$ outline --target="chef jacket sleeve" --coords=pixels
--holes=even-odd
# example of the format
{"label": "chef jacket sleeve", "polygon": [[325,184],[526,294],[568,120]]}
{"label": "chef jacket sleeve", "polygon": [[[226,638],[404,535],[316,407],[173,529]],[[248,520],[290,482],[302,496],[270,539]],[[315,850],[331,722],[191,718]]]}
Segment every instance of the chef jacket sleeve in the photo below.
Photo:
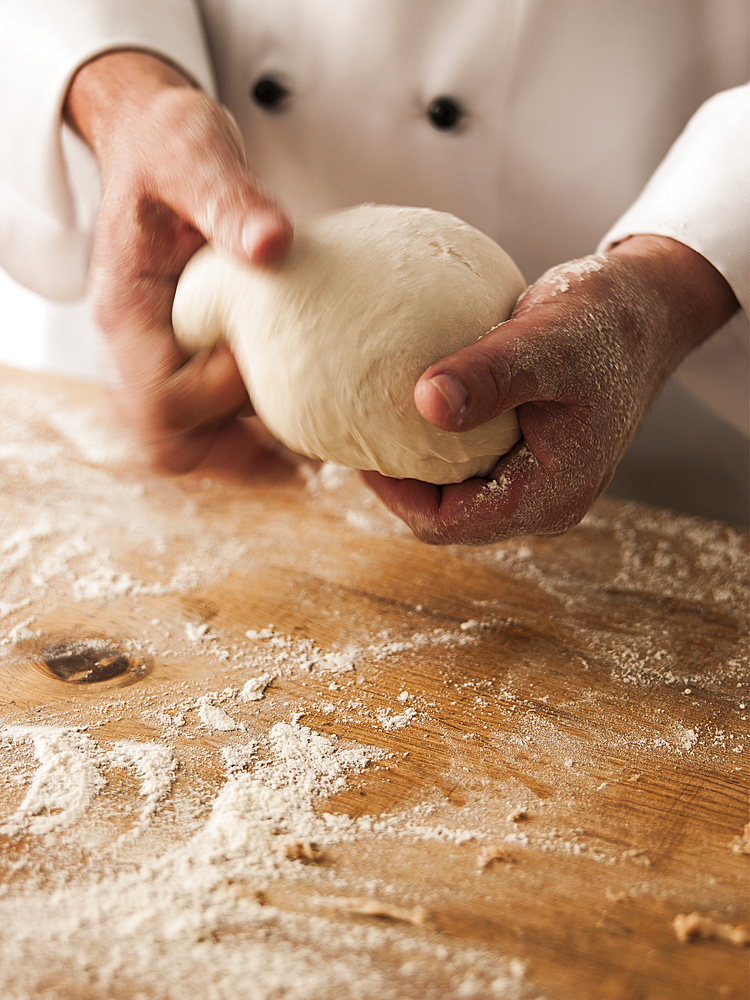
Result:
{"label": "chef jacket sleeve", "polygon": [[633,205],[624,214],[601,242],[600,250],[631,235],[648,233],[672,237],[704,255],[729,282],[745,314],[737,313],[725,326],[686,358],[676,372],[674,378],[703,403],[746,436],[748,432],[748,372],[750,368],[750,343],[747,318],[750,312],[750,84],[716,94],[699,108]]}
{"label": "chef jacket sleeve", "polygon": [[711,262],[727,280],[746,314],[750,314],[750,255],[749,251],[750,189],[750,88],[750,84],[717,94],[699,108],[635,202],[606,235],[600,248],[606,248],[630,235],[647,233],[671,237],[699,252]]}
{"label": "chef jacket sleeve", "polygon": [[84,188],[96,187],[96,171],[90,151],[61,122],[62,108],[71,78],[80,66],[108,49],[137,49],[153,52],[178,66],[188,77],[211,94],[215,89],[198,10],[190,0],[3,0],[0,39],[0,265],[20,283],[50,299],[73,300],[84,295],[92,235],[92,213],[85,203]]}

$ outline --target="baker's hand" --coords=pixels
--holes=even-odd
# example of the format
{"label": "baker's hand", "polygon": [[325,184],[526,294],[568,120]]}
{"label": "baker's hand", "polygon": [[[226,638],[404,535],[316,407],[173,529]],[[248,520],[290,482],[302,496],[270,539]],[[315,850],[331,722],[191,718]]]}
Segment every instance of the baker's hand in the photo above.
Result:
{"label": "baker's hand", "polygon": [[106,54],[78,70],[67,95],[64,116],[95,152],[103,186],[91,273],[91,292],[98,322],[107,336],[122,384],[122,407],[154,463],[173,472],[220,464],[230,456],[252,449],[251,430],[237,415],[250,409],[247,394],[233,358],[223,344],[189,359],[173,340],[171,310],[177,280],[188,259],[204,241],[257,266],[270,266],[284,255],[292,242],[292,227],[284,213],[259,190],[245,160],[241,137],[230,115],[166,63],[146,53],[125,51]]}
{"label": "baker's hand", "polygon": [[579,522],[595,498],[604,490],[638,425],[666,378],[684,356],[725,322],[739,306],[728,283],[705,258],[680,243],[664,237],[636,235],[606,253],[559,266],[541,277],[521,298],[511,318],[471,346],[434,364],[418,381],[414,397],[421,414],[436,426],[452,431],[467,430],[515,406],[524,438],[495,468],[489,478],[440,487],[412,480],[397,481],[369,471],[364,477],[389,508],[402,518],[421,540],[432,543],[490,543],[518,534],[557,534]]}

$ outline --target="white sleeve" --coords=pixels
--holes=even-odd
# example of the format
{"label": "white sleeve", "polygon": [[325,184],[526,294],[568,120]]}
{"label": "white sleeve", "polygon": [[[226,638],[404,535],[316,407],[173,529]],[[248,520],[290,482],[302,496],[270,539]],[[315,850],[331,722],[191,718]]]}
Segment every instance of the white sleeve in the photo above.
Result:
{"label": "white sleeve", "polygon": [[702,254],[723,274],[734,291],[745,313],[750,315],[750,88],[750,84],[719,93],[700,107],[656,171],[639,197],[607,234],[600,245],[602,249],[630,235],[647,233],[672,237]]}
{"label": "white sleeve", "polygon": [[743,433],[748,434],[748,371],[750,367],[750,340],[748,336],[748,316],[750,312],[750,84],[716,94],[699,108],[633,205],[623,215],[600,243],[601,250],[630,235],[651,234],[670,236],[702,254],[721,272],[732,288],[745,314],[739,313],[717,333],[689,355],[675,373],[675,379],[718,415]]}
{"label": "white sleeve", "polygon": [[60,114],[70,81],[78,67],[107,50],[128,48],[150,51],[172,62],[209,93],[214,93],[214,82],[197,8],[191,0],[3,0],[0,42],[0,265],[20,283],[50,299],[72,300],[83,296],[92,235],[76,198],[76,178],[71,176],[71,162],[89,159],[88,172],[95,177],[93,158],[72,133],[64,137]]}

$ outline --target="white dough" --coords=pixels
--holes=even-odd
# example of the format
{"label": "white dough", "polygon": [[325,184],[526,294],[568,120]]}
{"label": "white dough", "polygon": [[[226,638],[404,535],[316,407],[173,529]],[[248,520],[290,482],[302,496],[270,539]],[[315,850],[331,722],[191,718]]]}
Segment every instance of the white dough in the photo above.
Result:
{"label": "white dough", "polygon": [[192,352],[224,336],[231,346],[255,409],[270,431],[294,452],[360,469],[376,469],[387,475],[444,484],[488,473],[521,436],[514,410],[466,433],[450,433],[431,426],[418,412],[412,395],[418,378],[433,362],[475,341],[509,315],[525,284],[517,267],[493,240],[455,217],[425,209],[363,205],[298,227],[290,255],[276,268],[247,267],[204,246],[189,262],[179,281],[173,309],[173,323],[177,339]]}

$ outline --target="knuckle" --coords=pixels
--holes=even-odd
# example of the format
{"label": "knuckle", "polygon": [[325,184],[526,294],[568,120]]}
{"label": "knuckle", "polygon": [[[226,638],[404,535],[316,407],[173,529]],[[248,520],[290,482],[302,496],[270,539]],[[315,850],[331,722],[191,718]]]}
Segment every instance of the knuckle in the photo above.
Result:
{"label": "knuckle", "polygon": [[538,529],[538,533],[551,536],[558,536],[566,533],[582,521],[596,497],[596,492],[586,490],[578,495],[570,504],[550,511],[547,517]]}
{"label": "knuckle", "polygon": [[511,366],[506,356],[488,343],[483,353],[481,375],[484,396],[490,409],[500,412],[507,397],[511,385],[512,375]]}

